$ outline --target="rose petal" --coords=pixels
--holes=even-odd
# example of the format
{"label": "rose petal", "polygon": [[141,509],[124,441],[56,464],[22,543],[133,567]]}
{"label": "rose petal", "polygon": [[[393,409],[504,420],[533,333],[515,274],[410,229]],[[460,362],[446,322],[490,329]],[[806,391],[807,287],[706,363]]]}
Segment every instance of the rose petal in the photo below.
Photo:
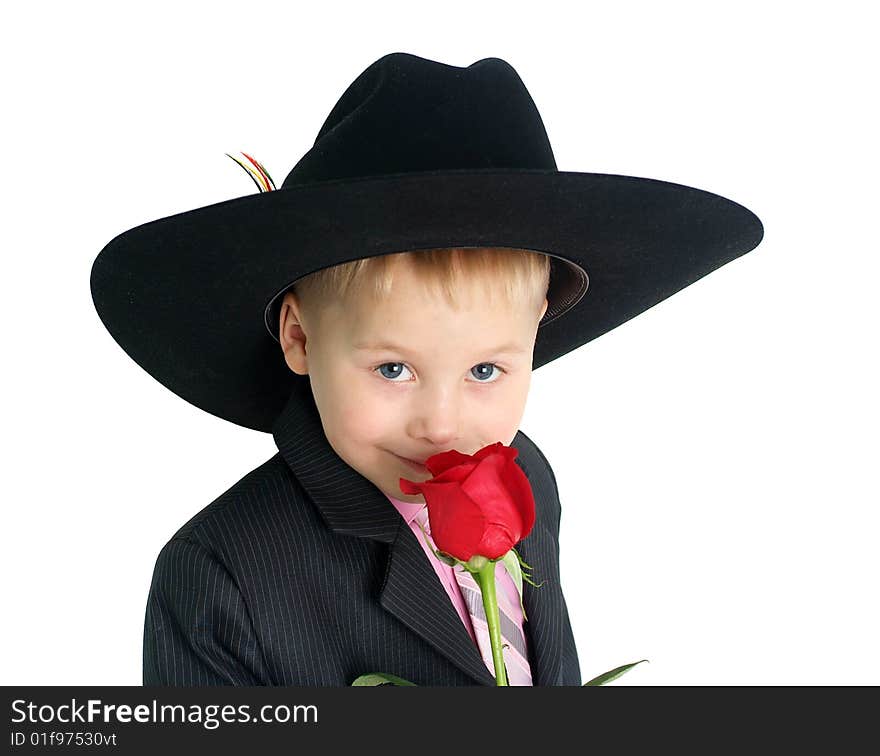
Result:
{"label": "rose petal", "polygon": [[502,556],[510,551],[510,550],[519,540],[509,529],[504,523],[489,523],[486,528],[482,539],[475,552],[482,555],[490,559],[495,559]]}
{"label": "rose petal", "polygon": [[503,476],[512,499],[520,515],[522,524],[522,530],[519,536],[519,541],[528,536],[534,527],[536,515],[536,507],[530,482],[521,467],[513,461],[509,461],[504,471]]}
{"label": "rose petal", "polygon": [[475,462],[468,461],[468,462],[448,468],[438,475],[433,478],[431,482],[461,482],[465,480],[477,466]]}
{"label": "rose petal", "polygon": [[453,449],[430,456],[425,460],[425,465],[434,476],[438,475],[453,466],[471,462],[471,458],[467,455],[461,453]]}
{"label": "rose petal", "polygon": [[399,478],[399,486],[403,494],[413,495],[422,493],[422,489],[423,483],[407,480],[409,479]]}
{"label": "rose petal", "polygon": [[432,538],[439,549],[463,561],[467,561],[476,553],[475,548],[481,541],[486,528],[486,518],[479,508],[462,490],[459,483],[445,483],[436,484],[429,482],[424,488],[425,500],[427,504]]}

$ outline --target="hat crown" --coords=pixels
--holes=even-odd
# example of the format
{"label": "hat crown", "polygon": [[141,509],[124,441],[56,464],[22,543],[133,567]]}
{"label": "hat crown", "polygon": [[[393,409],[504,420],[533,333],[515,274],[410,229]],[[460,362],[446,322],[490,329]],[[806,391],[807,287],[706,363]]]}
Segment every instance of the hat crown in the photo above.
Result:
{"label": "hat crown", "polygon": [[500,58],[485,58],[466,67],[453,66],[400,52],[384,56],[365,69],[344,92],[321,127],[313,147],[295,164],[280,188],[331,180],[439,170],[519,169],[558,170],[540,113],[515,69]]}

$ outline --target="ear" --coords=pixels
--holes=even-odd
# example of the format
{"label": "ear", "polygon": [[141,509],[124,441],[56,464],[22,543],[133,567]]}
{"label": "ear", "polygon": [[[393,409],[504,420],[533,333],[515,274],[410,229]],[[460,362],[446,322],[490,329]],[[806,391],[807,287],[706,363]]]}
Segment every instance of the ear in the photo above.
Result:
{"label": "ear", "polygon": [[308,375],[308,369],[306,347],[307,337],[302,325],[300,304],[293,292],[287,291],[282,300],[279,318],[279,341],[287,364],[292,371],[300,375]]}
{"label": "ear", "polygon": [[542,319],[548,308],[548,300],[546,297],[540,311],[538,318],[538,323]]}

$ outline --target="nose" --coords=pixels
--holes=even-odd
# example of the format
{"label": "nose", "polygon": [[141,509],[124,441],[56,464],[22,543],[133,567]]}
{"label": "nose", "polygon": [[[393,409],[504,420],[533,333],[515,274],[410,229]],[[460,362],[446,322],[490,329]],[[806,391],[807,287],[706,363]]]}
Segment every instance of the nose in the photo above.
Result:
{"label": "nose", "polygon": [[413,400],[413,408],[409,425],[409,432],[412,437],[423,439],[426,445],[444,449],[451,448],[461,437],[461,410],[459,397],[452,390],[438,389],[437,390],[420,392]]}

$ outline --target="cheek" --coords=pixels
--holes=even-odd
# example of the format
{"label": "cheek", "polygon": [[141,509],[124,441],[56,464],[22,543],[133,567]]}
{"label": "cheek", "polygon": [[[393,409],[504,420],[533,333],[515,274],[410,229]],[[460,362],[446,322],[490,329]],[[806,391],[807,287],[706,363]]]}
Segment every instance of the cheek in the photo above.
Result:
{"label": "cheek", "polygon": [[490,436],[491,440],[486,443],[493,443],[498,440],[506,445],[510,444],[517,432],[525,409],[528,390],[528,381],[525,381],[525,385],[519,384],[512,390],[499,397],[497,403],[493,404],[491,413],[486,417],[487,425],[483,435]]}
{"label": "cheek", "polygon": [[346,394],[344,398],[337,406],[337,417],[347,436],[351,439],[361,443],[371,443],[383,438],[394,424],[393,419],[395,415],[378,397],[363,392],[359,394],[352,391]]}

